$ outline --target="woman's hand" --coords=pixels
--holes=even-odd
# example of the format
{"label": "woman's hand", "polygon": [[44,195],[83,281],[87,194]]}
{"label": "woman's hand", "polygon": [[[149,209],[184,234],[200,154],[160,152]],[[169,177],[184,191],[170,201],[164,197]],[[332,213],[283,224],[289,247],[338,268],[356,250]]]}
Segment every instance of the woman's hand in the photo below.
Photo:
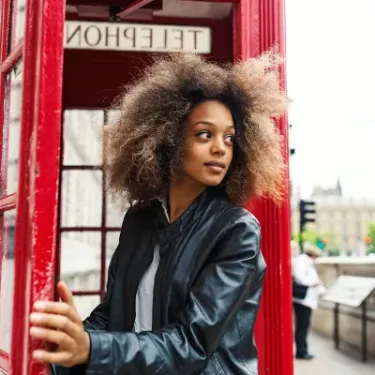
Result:
{"label": "woman's hand", "polygon": [[88,334],[84,329],[81,319],[73,301],[72,293],[64,282],[57,283],[57,292],[62,302],[37,301],[34,305],[34,311],[30,316],[30,321],[31,325],[30,332],[31,337],[38,340],[43,340],[57,345],[57,352],[41,350],[37,350],[33,352],[33,359],[46,363],[57,364],[67,367],[70,367],[88,362],[90,347],[90,339]]}

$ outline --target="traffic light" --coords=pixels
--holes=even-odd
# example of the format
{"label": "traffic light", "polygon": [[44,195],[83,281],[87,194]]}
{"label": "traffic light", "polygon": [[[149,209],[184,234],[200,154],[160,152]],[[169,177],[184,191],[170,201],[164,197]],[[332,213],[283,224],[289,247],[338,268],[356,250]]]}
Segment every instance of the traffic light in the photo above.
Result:
{"label": "traffic light", "polygon": [[371,243],[372,242],[370,237],[368,236],[366,236],[365,239],[365,243],[366,245],[370,245]]}
{"label": "traffic light", "polygon": [[316,212],[315,207],[315,203],[314,201],[310,201],[300,200],[299,206],[300,212],[300,233],[303,233],[305,229],[306,224],[315,222],[315,215],[314,215]]}

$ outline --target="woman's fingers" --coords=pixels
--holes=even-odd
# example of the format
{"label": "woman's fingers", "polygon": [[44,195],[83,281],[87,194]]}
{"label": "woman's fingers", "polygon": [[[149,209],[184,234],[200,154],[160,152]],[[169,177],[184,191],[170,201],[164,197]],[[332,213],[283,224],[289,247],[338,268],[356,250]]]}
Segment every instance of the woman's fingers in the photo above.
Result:
{"label": "woman's fingers", "polygon": [[90,349],[90,339],[88,333],[84,331],[82,321],[73,301],[73,294],[64,282],[59,282],[57,286],[57,292],[62,302],[39,301],[35,302],[33,307],[33,311],[30,317],[31,326],[30,331],[31,338],[55,344],[59,347],[57,352],[51,352],[47,350],[37,350],[33,352],[33,358],[41,362],[55,364],[59,364],[68,367],[87,362]]}
{"label": "woman's fingers", "polygon": [[33,358],[41,362],[53,364],[59,364],[65,366],[71,366],[72,356],[72,354],[68,352],[60,351],[62,352],[49,352],[41,350],[37,350],[33,352]]}
{"label": "woman's fingers", "polygon": [[41,362],[55,364],[59,364],[68,367],[87,362],[90,349],[90,339],[88,333],[84,331],[81,318],[75,306],[72,293],[64,282],[59,282],[57,286],[57,292],[62,302],[38,301],[34,303],[34,310],[30,316],[30,321],[31,325],[30,332],[31,337],[35,339],[55,344],[59,347],[57,352],[52,352],[45,350],[37,350],[33,352],[33,358]]}
{"label": "woman's fingers", "polygon": [[52,314],[63,315],[67,317],[72,321],[76,323],[81,323],[81,319],[78,313],[75,308],[68,304],[63,302],[38,301],[34,305],[34,310],[37,312]]}
{"label": "woman's fingers", "polygon": [[72,321],[69,317],[62,315],[51,314],[45,313],[32,313],[30,316],[30,322],[35,325],[55,329],[66,332],[70,337],[76,337],[80,330],[80,326],[76,323]]}
{"label": "woman's fingers", "polygon": [[56,344],[64,348],[70,349],[74,347],[74,341],[69,335],[62,331],[53,330],[39,327],[30,327],[30,333],[31,337],[38,340],[43,340],[52,343]]}
{"label": "woman's fingers", "polygon": [[73,299],[73,295],[71,291],[68,287],[66,283],[64,281],[60,281],[57,285],[57,292],[61,300],[66,303],[72,307],[76,310],[76,308]]}

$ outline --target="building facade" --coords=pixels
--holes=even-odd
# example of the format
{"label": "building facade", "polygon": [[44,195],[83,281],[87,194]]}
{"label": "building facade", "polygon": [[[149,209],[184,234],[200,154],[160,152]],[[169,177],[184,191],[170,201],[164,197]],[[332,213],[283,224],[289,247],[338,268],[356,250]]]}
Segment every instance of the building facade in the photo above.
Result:
{"label": "building facade", "polygon": [[[308,224],[307,228],[326,236],[331,243],[328,244],[330,248],[336,248],[341,254],[365,255],[366,249],[364,241],[369,229],[369,224],[375,221],[375,202],[370,200],[355,198],[345,197],[342,192],[342,185],[338,179],[336,186],[327,189],[320,187],[316,187],[313,191],[310,197],[304,199],[316,202],[316,222]],[[291,203],[292,221],[292,233],[298,233],[299,229],[299,201],[300,197],[297,194],[292,197]]]}

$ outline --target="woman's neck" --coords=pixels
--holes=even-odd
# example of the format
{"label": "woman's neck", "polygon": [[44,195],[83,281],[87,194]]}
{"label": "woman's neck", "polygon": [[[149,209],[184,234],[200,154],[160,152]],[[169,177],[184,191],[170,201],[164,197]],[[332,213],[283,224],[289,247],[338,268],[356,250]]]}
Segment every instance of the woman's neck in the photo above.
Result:
{"label": "woman's neck", "polygon": [[168,211],[170,223],[171,222],[175,221],[194,201],[205,189],[207,187],[192,181],[184,181],[180,181],[172,182],[169,189],[168,204]]}

